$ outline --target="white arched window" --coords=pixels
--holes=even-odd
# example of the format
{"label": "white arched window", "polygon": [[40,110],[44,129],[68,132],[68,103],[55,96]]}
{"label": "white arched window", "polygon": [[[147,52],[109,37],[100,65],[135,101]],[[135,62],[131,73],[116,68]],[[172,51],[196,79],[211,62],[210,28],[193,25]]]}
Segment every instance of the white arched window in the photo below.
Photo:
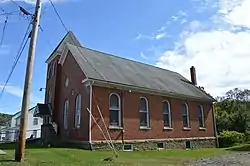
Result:
{"label": "white arched window", "polygon": [[81,94],[79,94],[76,96],[75,105],[75,128],[79,128],[80,127],[81,115],[81,111],[82,99]]}
{"label": "white arched window", "polygon": [[118,94],[114,93],[112,93],[109,98],[109,104],[110,120],[110,125],[113,126],[120,126],[121,124],[121,107],[120,96]]}
{"label": "white arched window", "polygon": [[199,126],[200,128],[204,128],[205,126],[204,115],[204,111],[203,106],[199,105],[197,107],[198,112]]}
{"label": "white arched window", "polygon": [[163,113],[164,127],[171,127],[171,122],[172,124],[171,120],[171,116],[170,103],[168,101],[164,101],[163,104]]}
{"label": "white arched window", "polygon": [[64,129],[68,129],[68,125],[69,113],[69,102],[67,99],[64,103],[64,112],[63,110],[64,114],[63,115]]}
{"label": "white arched window", "polygon": [[182,115],[183,123],[183,127],[190,127],[189,120],[189,114],[188,105],[185,103],[183,103],[182,106]]}
{"label": "white arched window", "polygon": [[139,109],[140,115],[140,126],[143,127],[149,127],[149,112],[148,105],[148,101],[145,97],[141,97],[140,100],[140,111]]}

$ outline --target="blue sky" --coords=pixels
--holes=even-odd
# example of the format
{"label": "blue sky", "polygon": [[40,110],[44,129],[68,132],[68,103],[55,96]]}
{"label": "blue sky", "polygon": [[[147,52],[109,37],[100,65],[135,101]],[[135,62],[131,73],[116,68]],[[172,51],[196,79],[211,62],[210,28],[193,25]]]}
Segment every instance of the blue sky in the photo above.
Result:
{"label": "blue sky", "polygon": [[[245,9],[249,4],[248,0],[231,1],[223,0],[179,0],[173,1],[159,0],[155,1],[133,0],[120,1],[114,0],[83,0],[62,0],[58,0],[54,2],[56,7],[68,29],[70,29],[84,46],[165,68],[179,72],[189,79],[189,69],[193,64],[197,68],[198,82],[214,95],[219,95],[236,86],[243,88],[249,87],[250,79],[238,78],[234,77],[243,70],[250,71],[250,67],[243,65],[237,65],[242,68],[236,68],[235,63],[239,64],[244,63],[250,50],[247,46],[250,41],[245,35],[250,35],[249,31],[250,23],[249,19],[240,19],[243,14],[241,9]],[[45,87],[46,69],[45,61],[55,47],[66,33],[64,29],[53,10],[52,6],[44,1],[42,8],[41,26],[44,30],[39,32],[35,61],[32,85],[31,102],[31,107],[38,102],[43,102],[44,92],[40,92],[39,89]],[[9,17],[4,39],[3,44],[0,48],[0,90],[7,78],[15,56],[28,24],[28,19],[18,14],[14,14]],[[13,113],[20,109],[27,54],[27,48],[23,54],[18,64],[0,101],[0,112]],[[7,0],[0,0],[0,7],[7,12],[18,10],[17,6]],[[18,0],[17,3],[32,12],[34,5],[31,0]],[[0,31],[3,28],[5,16],[0,16]],[[244,40],[243,46],[237,42]],[[235,58],[240,55],[244,58]],[[223,76],[228,78],[222,80]],[[234,50],[229,51],[229,48]]]}

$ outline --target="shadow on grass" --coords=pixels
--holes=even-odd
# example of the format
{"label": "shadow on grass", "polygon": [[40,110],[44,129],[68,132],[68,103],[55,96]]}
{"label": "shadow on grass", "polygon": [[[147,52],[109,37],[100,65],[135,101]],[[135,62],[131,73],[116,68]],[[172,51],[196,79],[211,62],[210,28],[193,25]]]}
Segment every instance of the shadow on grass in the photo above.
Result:
{"label": "shadow on grass", "polygon": [[[69,143],[60,143],[56,145],[52,145],[52,143],[50,146],[42,145],[41,140],[37,139],[35,140],[27,140],[26,143],[26,149],[38,149],[55,148],[64,148],[75,149],[79,149],[83,150],[90,149],[90,147],[82,146],[77,144]],[[17,143],[18,142],[12,142],[10,143],[0,143],[0,150],[12,150],[16,149]]]}
{"label": "shadow on grass", "polygon": [[[15,143],[1,143],[0,146],[0,150],[12,150],[16,149],[17,143],[18,142],[13,142]],[[37,144],[30,143],[26,143],[26,148],[29,149],[35,149],[40,148],[42,147]]]}
{"label": "shadow on grass", "polygon": [[247,145],[242,145],[228,148],[225,150],[230,151],[250,151],[250,144],[245,144]]}
{"label": "shadow on grass", "polygon": [[9,163],[17,162],[14,160],[10,160],[4,159],[6,160],[0,160],[0,163],[7,163],[5,164]]}

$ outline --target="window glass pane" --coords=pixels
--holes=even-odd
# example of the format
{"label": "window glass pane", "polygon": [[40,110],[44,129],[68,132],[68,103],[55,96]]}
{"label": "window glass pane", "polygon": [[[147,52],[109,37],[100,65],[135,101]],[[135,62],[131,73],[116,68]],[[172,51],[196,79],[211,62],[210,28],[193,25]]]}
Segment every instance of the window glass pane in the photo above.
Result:
{"label": "window glass pane", "polygon": [[183,104],[182,107],[182,113],[183,115],[187,115],[187,108],[186,104]]}
{"label": "window glass pane", "polygon": [[165,114],[163,115],[164,119],[164,126],[166,127],[170,127],[169,114]]}
{"label": "window glass pane", "polygon": [[164,113],[169,113],[169,106],[168,102],[164,102],[163,105],[163,109]]}
{"label": "window glass pane", "polygon": [[184,127],[188,127],[188,117],[185,115],[183,115],[183,125]]}
{"label": "window glass pane", "polygon": [[38,125],[38,120],[39,119],[35,118],[33,120],[33,125]]}
{"label": "window glass pane", "polygon": [[199,117],[199,127],[204,127],[203,118]]}
{"label": "window glass pane", "polygon": [[147,113],[143,112],[140,112],[140,126],[147,126],[148,123],[147,120],[148,122],[147,117]]}
{"label": "window glass pane", "polygon": [[119,125],[119,111],[117,110],[110,110],[110,124],[113,125]]}
{"label": "window glass pane", "polygon": [[76,110],[78,114],[79,112],[79,111],[81,108],[81,95],[79,94],[76,99]]}
{"label": "window glass pane", "polygon": [[147,104],[146,99],[142,98],[140,100],[140,110],[147,111]]}
{"label": "window glass pane", "polygon": [[69,104],[68,100],[66,100],[64,106],[64,128],[67,129],[68,125],[68,112]]}
{"label": "window glass pane", "polygon": [[200,106],[197,107],[198,113],[198,117],[202,117],[202,110]]}
{"label": "window glass pane", "polygon": [[113,94],[110,96],[110,108],[115,109],[119,109],[119,99],[117,95]]}

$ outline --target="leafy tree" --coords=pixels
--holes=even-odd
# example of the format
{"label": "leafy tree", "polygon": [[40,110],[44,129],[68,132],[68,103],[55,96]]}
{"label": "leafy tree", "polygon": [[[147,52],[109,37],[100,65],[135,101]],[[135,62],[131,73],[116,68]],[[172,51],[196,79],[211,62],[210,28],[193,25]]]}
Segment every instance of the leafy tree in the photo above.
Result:
{"label": "leafy tree", "polygon": [[0,113],[0,126],[4,125],[5,121],[12,116],[8,114],[6,114]]}
{"label": "leafy tree", "polygon": [[237,88],[234,89],[229,91],[225,94],[226,95],[221,97],[217,97],[217,102],[215,103],[215,107],[217,127],[218,132],[227,131],[225,130],[232,131],[237,131],[243,133],[249,133],[250,131],[250,90],[246,89],[245,90],[241,90]]}

